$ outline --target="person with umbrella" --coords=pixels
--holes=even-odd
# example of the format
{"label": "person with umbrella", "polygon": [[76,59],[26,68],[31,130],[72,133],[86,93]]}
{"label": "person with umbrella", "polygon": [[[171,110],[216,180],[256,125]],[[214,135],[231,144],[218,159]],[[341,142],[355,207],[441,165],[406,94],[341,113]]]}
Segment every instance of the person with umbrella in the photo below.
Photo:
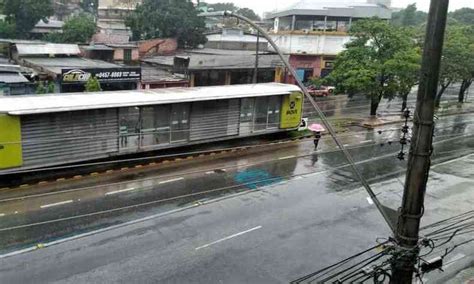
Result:
{"label": "person with umbrella", "polygon": [[322,125],[318,124],[313,124],[309,126],[308,129],[313,132],[314,136],[314,140],[313,140],[315,148],[316,151],[321,137],[321,132],[325,131],[324,127]]}

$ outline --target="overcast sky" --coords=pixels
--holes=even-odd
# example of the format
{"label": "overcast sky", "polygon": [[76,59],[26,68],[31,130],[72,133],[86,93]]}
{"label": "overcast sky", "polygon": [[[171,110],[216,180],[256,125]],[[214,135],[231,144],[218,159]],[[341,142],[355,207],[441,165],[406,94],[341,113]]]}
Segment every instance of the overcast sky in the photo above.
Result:
{"label": "overcast sky", "polygon": [[[271,11],[277,9],[281,9],[286,7],[299,1],[300,0],[208,0],[203,1],[208,3],[227,2],[232,2],[236,5],[240,7],[246,7],[250,8],[254,10],[261,15],[265,12]],[[409,4],[416,3],[419,10],[427,11],[429,7],[430,0],[392,0],[392,7],[405,7]],[[464,7],[474,8],[474,0],[451,0],[449,7],[450,11],[458,9]]]}

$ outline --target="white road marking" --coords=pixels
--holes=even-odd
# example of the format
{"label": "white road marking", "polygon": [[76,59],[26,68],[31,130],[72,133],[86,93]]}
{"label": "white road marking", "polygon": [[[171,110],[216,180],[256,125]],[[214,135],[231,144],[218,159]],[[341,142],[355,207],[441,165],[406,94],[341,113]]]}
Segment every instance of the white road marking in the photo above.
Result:
{"label": "white road marking", "polygon": [[342,146],[346,147],[350,146],[350,144],[345,144]]}
{"label": "white road marking", "polygon": [[158,183],[160,184],[164,184],[178,181],[183,180],[185,179],[182,177],[179,178],[178,178],[162,181]]}
{"label": "white road marking", "polygon": [[18,211],[15,211],[14,214],[18,214]]}
{"label": "white road marking", "polygon": [[134,188],[129,188],[125,189],[114,191],[108,192],[104,194],[106,195],[112,195],[124,192],[126,192],[131,191],[136,189]]}
{"label": "white road marking", "polygon": [[73,203],[73,200],[69,200],[65,201],[49,204],[44,205],[40,206],[41,209],[57,206],[66,204]]}
{"label": "white road marking", "polygon": [[364,143],[373,142],[373,140],[363,140],[365,141],[360,141],[360,143]]}
{"label": "white road marking", "polygon": [[446,268],[452,265],[453,263],[466,257],[467,256],[461,253],[454,255],[449,261],[447,261],[443,267],[444,268]]}
{"label": "white road marking", "polygon": [[216,173],[213,171],[209,171],[205,173],[208,175],[210,175]]}
{"label": "white road marking", "polygon": [[4,213],[0,213],[0,217],[3,217],[7,214]]}
{"label": "white road marking", "polygon": [[247,230],[243,231],[229,236],[218,240],[204,245],[199,247],[195,248],[195,250],[198,250],[209,247],[209,246],[222,242],[236,237],[262,228],[262,226],[258,226]]}
{"label": "white road marking", "polygon": [[295,158],[295,155],[289,155],[291,156],[280,157],[279,160],[283,160],[288,159]]}
{"label": "white road marking", "polygon": [[370,205],[373,205],[374,204],[373,200],[369,197],[367,197],[367,200]]}

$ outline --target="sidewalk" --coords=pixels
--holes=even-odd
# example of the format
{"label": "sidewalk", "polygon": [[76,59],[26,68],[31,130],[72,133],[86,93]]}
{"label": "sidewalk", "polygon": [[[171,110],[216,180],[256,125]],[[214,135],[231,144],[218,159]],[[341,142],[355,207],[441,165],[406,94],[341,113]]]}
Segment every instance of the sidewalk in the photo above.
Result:
{"label": "sidewalk", "polygon": [[[404,123],[405,119],[400,112],[395,114],[380,114],[373,118],[367,118],[362,121],[361,124],[362,127],[370,128],[374,128],[389,124],[400,123]],[[443,105],[434,113],[438,117],[470,113],[474,112],[474,103],[465,103],[461,105],[455,104],[449,104]],[[411,114],[413,117],[413,109]]]}

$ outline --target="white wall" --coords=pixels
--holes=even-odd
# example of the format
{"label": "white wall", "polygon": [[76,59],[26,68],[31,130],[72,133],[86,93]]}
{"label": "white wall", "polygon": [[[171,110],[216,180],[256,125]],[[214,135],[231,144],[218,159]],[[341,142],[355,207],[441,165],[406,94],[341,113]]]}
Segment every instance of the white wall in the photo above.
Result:
{"label": "white wall", "polygon": [[275,41],[278,46],[284,53],[299,54],[324,55],[336,55],[341,52],[344,48],[345,44],[350,41],[350,36],[322,35],[296,35],[292,35],[271,35],[272,39]]}

